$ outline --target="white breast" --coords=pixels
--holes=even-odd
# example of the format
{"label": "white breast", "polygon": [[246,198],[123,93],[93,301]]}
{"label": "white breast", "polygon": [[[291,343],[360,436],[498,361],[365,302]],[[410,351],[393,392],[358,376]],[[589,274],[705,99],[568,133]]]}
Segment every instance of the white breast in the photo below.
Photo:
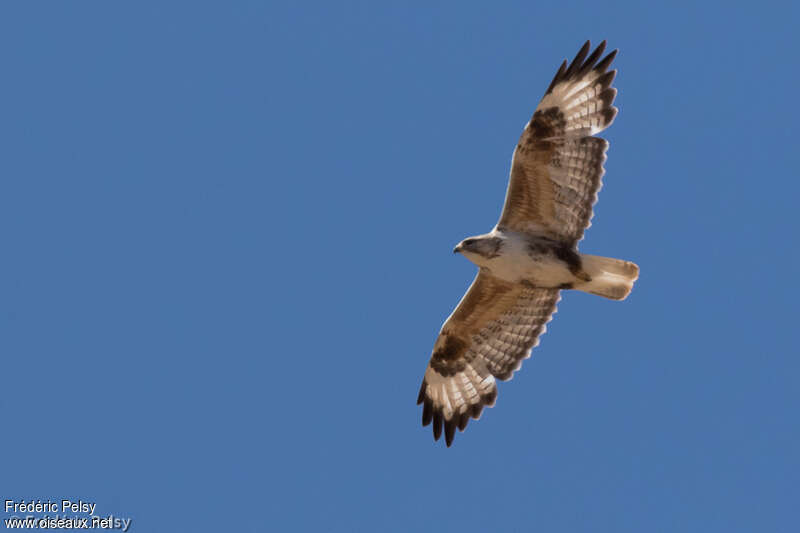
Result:
{"label": "white breast", "polygon": [[516,282],[527,280],[538,286],[547,287],[557,287],[563,284],[573,282],[575,278],[565,263],[557,259],[552,255],[543,255],[531,254],[527,238],[519,234],[508,232],[503,234],[505,239],[499,256],[486,260],[483,266],[489,269],[493,275],[507,281]]}

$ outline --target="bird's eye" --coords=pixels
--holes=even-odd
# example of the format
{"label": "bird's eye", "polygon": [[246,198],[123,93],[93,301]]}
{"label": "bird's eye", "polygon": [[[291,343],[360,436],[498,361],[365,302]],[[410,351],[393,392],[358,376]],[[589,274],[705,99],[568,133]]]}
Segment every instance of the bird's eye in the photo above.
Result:
{"label": "bird's eye", "polygon": [[475,243],[474,239],[468,239],[464,241],[464,245],[466,246],[470,246]]}

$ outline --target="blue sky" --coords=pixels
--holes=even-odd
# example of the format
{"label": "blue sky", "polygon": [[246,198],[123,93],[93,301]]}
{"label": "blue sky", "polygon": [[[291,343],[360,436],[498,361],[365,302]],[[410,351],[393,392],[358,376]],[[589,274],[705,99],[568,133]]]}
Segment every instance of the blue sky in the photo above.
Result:
{"label": "blue sky", "polygon": [[[636,2],[379,3],[375,2],[99,2],[5,3],[0,10],[0,63],[3,67],[0,178],[0,344],[4,377],[0,400],[5,423],[0,494],[5,499],[80,499],[97,503],[98,514],[133,518],[131,531],[565,531],[668,532],[795,531],[800,497],[800,363],[797,336],[797,146],[797,3],[677,3],[668,7]],[[616,61],[619,116],[604,136],[611,141],[605,185],[581,251],[634,260],[642,277],[624,304],[569,291],[541,344],[511,382],[501,384],[497,403],[447,449],[420,426],[419,383],[439,328],[472,280],[475,267],[450,251],[459,240],[493,227],[503,202],[511,150],[557,67],[587,39],[621,49]]]}

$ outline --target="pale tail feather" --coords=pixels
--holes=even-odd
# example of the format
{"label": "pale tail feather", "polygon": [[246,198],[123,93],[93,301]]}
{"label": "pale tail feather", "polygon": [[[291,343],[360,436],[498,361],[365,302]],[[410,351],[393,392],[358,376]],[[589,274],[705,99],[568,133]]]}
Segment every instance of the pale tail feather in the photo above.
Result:
{"label": "pale tail feather", "polygon": [[632,290],[634,282],[638,279],[639,267],[630,261],[591,255],[581,254],[582,266],[584,271],[591,277],[591,281],[584,284],[576,285],[575,289],[616,300],[624,300]]}

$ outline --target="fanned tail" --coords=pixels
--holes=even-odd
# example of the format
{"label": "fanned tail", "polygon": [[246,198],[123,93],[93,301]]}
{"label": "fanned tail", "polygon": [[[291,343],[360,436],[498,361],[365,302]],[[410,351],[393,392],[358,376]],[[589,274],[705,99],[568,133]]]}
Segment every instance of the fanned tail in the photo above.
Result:
{"label": "fanned tail", "polygon": [[581,254],[582,268],[591,278],[587,283],[574,286],[578,290],[616,300],[623,300],[629,295],[639,274],[639,267],[630,261],[591,255]]}

